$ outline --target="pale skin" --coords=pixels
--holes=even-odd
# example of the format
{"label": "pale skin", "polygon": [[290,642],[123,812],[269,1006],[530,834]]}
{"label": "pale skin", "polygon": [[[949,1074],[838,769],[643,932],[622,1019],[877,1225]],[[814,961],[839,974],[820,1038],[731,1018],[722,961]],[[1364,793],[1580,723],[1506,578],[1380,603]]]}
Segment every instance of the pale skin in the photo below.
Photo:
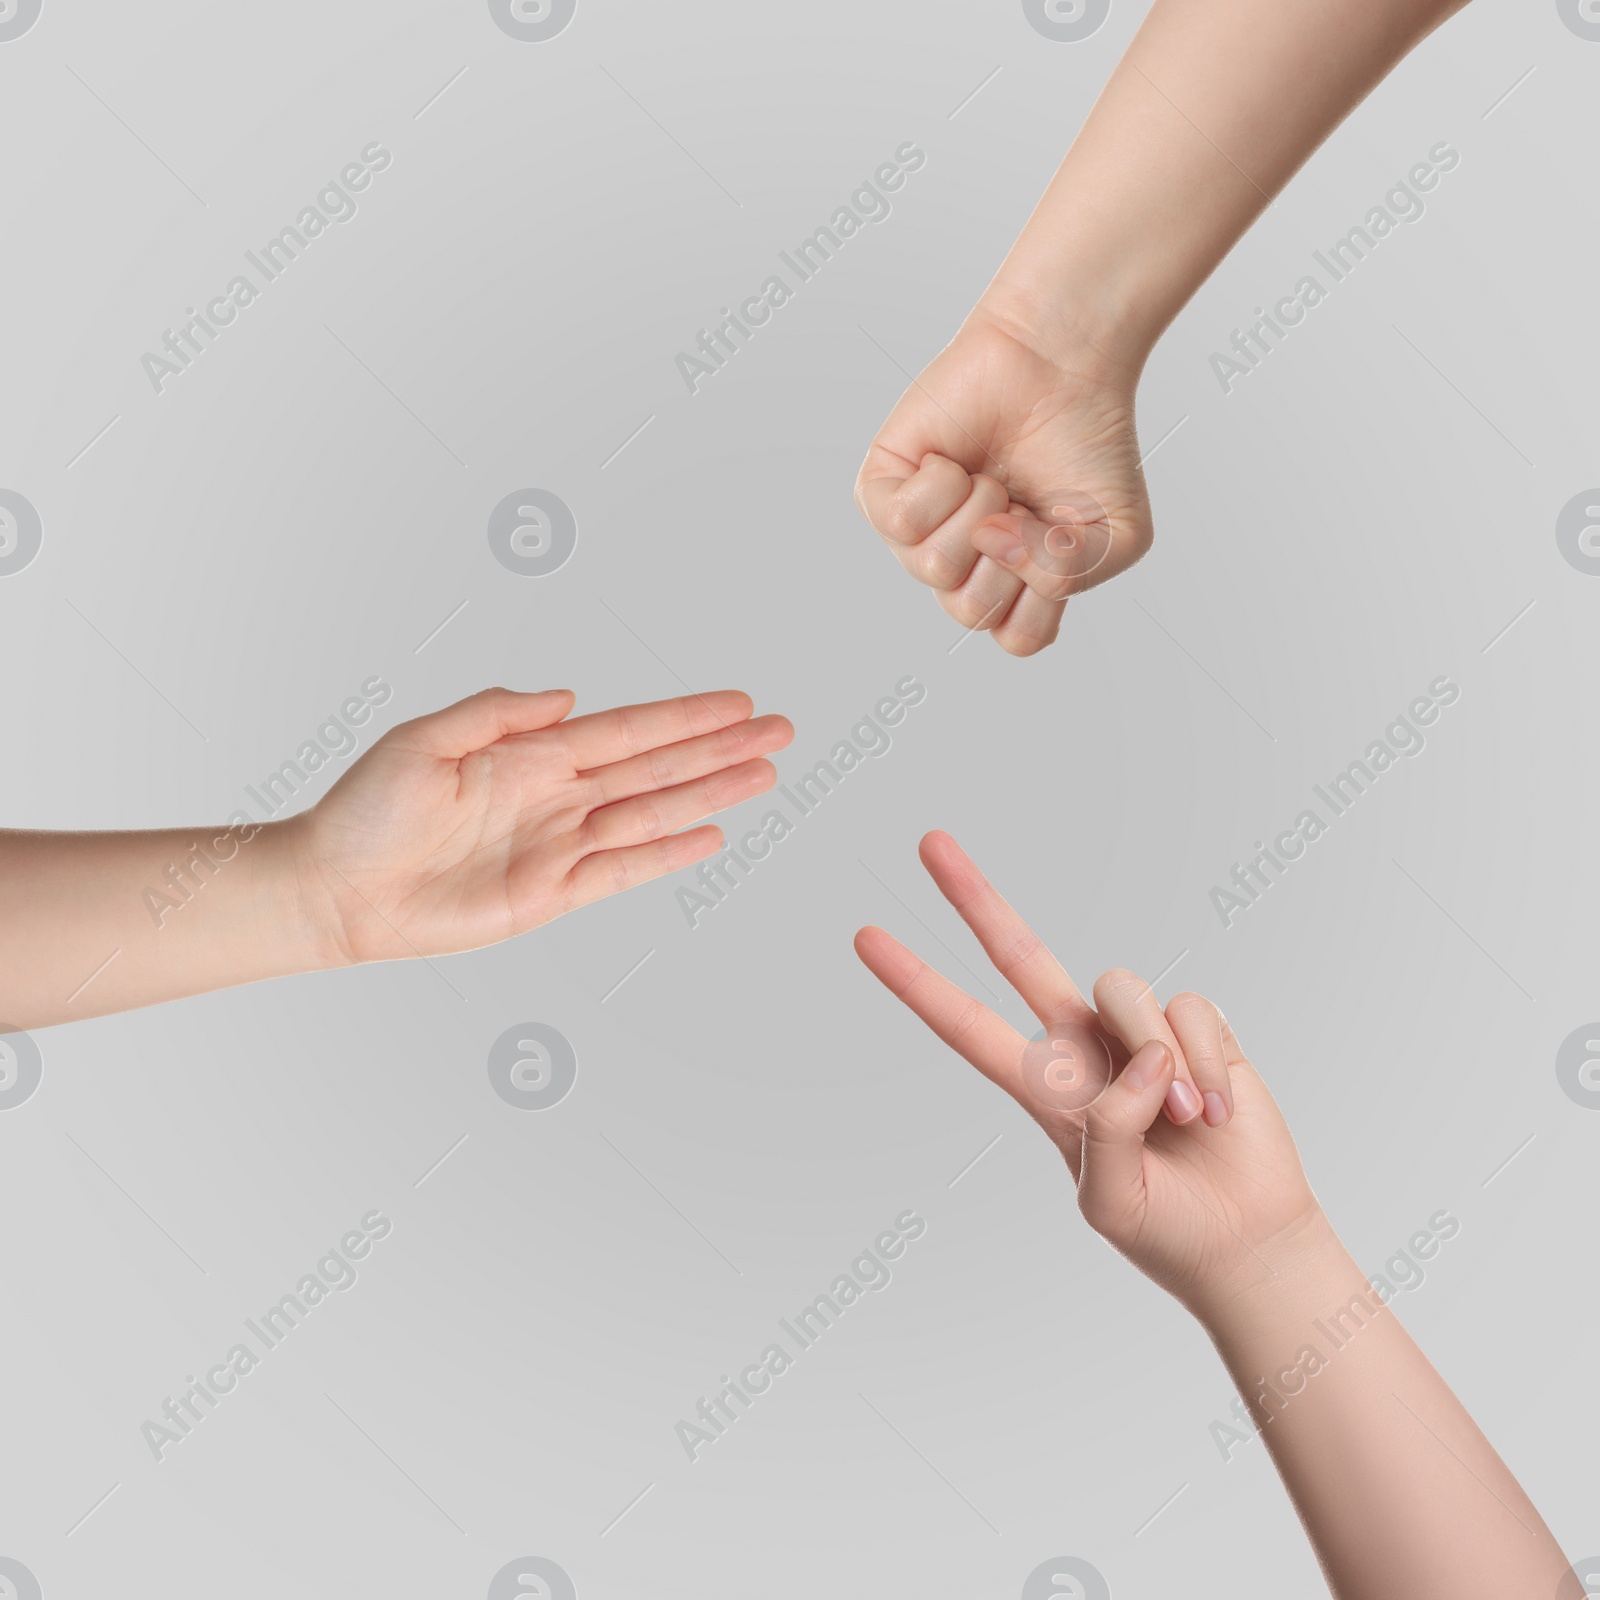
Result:
{"label": "pale skin", "polygon": [[907,389],[873,440],[857,480],[856,503],[904,566],[964,627],[987,630],[1010,654],[1030,656],[1055,641],[1067,598],[1118,575],[1151,548],[1154,529],[1135,424],[1137,386],[1150,352],[1173,318],[1321,142],[1405,55],[1467,0],[1345,0],[1336,6],[1264,0],[1157,0],[995,279],[949,344]]}
{"label": "pale skin", "polygon": [[565,689],[526,694],[493,689],[391,729],[308,811],[261,825],[115,833],[0,832],[0,975],[0,1028],[30,1029],[292,973],[469,950],[526,932],[582,905],[697,862],[723,848],[722,830],[703,819],[771,788],[777,775],[767,756],[787,746],[794,730],[783,716],[755,716],[748,695],[724,690],[573,717],[574,695]]}
{"label": "pale skin", "polygon": [[[1261,1379],[1296,1392],[1259,1408],[1263,1437],[1337,1600],[1507,1600],[1564,1600],[1584,1592],[1535,1508],[1466,1411],[1345,1251],[1310,1187],[1285,1121],[1227,1021],[1211,1002],[1192,992],[1161,1006],[1149,986],[1126,970],[1109,971],[1094,984],[1092,1007],[1041,942],[948,835],[933,832],[921,842],[923,864],[999,970],[1051,1032],[1098,1038],[1117,1069],[1078,1094],[1059,1094],[1036,1070],[1039,1048],[877,927],[860,931],[855,946],[866,966],[937,1035],[1029,1112],[1065,1157],[1088,1225],[1199,1320],[1247,1402],[1262,1395]],[[1183,1076],[1226,1101],[1226,1115],[1176,1124],[1161,1113]],[[1336,1350],[1316,1324],[1362,1296],[1363,1325]],[[1313,1342],[1328,1358],[1315,1376],[1282,1378]]]}

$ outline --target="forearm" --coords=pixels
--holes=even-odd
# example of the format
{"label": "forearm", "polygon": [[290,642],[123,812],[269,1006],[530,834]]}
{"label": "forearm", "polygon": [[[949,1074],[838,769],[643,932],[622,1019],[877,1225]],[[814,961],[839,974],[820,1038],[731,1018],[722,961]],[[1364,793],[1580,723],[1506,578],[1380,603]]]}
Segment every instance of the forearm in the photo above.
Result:
{"label": "forearm", "polygon": [[113,1012],[237,984],[335,964],[338,951],[301,895],[298,823],[294,819],[272,824],[121,833],[0,832],[0,879],[7,891],[0,913],[0,1024],[26,1029]]}
{"label": "forearm", "polygon": [[1050,350],[1075,353],[1088,343],[1117,366],[1138,371],[1162,331],[1282,187],[1336,126],[1424,36],[1467,2],[1463,0],[1348,0],[1340,5],[1288,4],[1283,0],[1157,0],[979,308],[1023,328]]}
{"label": "forearm", "polygon": [[1201,1317],[1258,1426],[1338,1600],[1496,1600],[1509,1595],[1554,1596],[1566,1562],[1540,1515],[1461,1405],[1328,1228],[1296,1262]]}

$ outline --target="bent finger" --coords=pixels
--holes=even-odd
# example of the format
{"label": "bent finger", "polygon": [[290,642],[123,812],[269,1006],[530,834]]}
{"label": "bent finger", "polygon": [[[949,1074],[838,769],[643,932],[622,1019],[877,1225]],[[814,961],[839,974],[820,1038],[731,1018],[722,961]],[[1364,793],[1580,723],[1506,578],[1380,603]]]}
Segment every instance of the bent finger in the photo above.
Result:
{"label": "bent finger", "polygon": [[1045,600],[1030,588],[1024,588],[1005,616],[990,632],[993,640],[1014,657],[1027,657],[1039,652],[1055,641],[1062,625],[1066,600]]}
{"label": "bent finger", "polygon": [[1115,969],[1102,975],[1094,985],[1095,1004],[1102,1020],[1132,1053],[1152,1039],[1168,1047],[1176,1064],[1176,1076],[1167,1098],[1167,1113],[1171,1121],[1181,1126],[1198,1118],[1203,1106],[1180,1046],[1150,985],[1127,969]]}
{"label": "bent finger", "polygon": [[1223,1127],[1233,1115],[1234,1102],[1220,1012],[1208,999],[1192,991],[1174,997],[1167,1005],[1165,1015],[1174,1032],[1202,1100],[1202,1114],[1207,1127]]}
{"label": "bent finger", "polygon": [[857,491],[857,503],[879,534],[899,545],[916,544],[932,533],[966,501],[972,489],[969,475],[958,463],[935,452],[927,452],[910,474],[890,470],[862,478]]}
{"label": "bent finger", "polygon": [[970,631],[986,631],[998,625],[1024,588],[1022,581],[1006,571],[987,556],[979,556],[965,581],[955,589],[937,591],[937,599],[944,610]]}
{"label": "bent finger", "polygon": [[1009,500],[1004,486],[996,479],[981,473],[972,475],[970,492],[956,510],[916,545],[893,547],[904,568],[918,581],[940,590],[954,589],[966,581],[982,554],[972,543],[971,534],[987,518],[1004,509]]}

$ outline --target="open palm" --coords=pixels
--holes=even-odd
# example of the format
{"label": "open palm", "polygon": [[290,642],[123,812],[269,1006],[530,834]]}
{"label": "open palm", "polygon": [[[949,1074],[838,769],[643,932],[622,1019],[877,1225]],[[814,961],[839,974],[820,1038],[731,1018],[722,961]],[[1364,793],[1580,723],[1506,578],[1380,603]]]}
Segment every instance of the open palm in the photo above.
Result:
{"label": "open palm", "polygon": [[704,858],[722,846],[721,831],[701,819],[772,787],[776,770],[762,757],[787,745],[793,731],[783,717],[752,718],[749,697],[727,690],[566,719],[574,699],[567,690],[522,694],[495,688],[390,730],[302,820],[301,875],[331,908],[336,941],[351,962],[389,959],[470,949],[526,931],[580,905]]}

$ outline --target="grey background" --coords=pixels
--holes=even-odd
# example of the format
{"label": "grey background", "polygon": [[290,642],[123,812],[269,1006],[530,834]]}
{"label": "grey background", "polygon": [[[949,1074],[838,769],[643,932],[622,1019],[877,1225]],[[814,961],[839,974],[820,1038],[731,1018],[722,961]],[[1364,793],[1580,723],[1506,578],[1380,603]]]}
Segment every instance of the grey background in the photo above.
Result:
{"label": "grey background", "polygon": [[[372,673],[395,685],[382,726],[489,684],[575,687],[582,707],[737,685],[797,724],[779,772],[792,781],[907,673],[928,698],[756,874],[691,932],[663,882],[476,955],[298,979],[42,1032],[43,1085],[0,1123],[4,1285],[0,1553],[27,1564],[46,1595],[473,1595],[520,1555],[558,1562],[584,1597],[1019,1592],[1041,1562],[1071,1554],[1105,1574],[1114,1595],[1316,1595],[1320,1579],[1259,1443],[1222,1462],[1207,1433],[1232,1393],[1201,1333],[1082,1227],[1060,1161],[1021,1115],[880,992],[849,950],[855,926],[880,920],[963,982],[999,987],[915,863],[922,830],[953,830],[1085,983],[1114,963],[1217,998],[1280,1098],[1334,1222],[1372,1271],[1442,1207],[1463,1225],[1399,1309],[1577,1558],[1596,1553],[1593,1176],[1600,1117],[1561,1092],[1557,1046],[1597,1015],[1594,682],[1600,585],[1557,552],[1559,510],[1598,481],[1594,186],[1600,53],[1543,0],[1479,0],[1373,95],[1195,299],[1154,357],[1140,403],[1158,524],[1148,561],[1071,609],[1060,645],[1026,664],[959,632],[859,523],[849,489],[871,430],[982,288],[1146,9],[1126,2],[1085,42],[1048,43],[1013,5],[620,6],[585,0],[557,39],[515,43],[480,4],[46,4],[34,28],[0,47],[5,381],[0,387],[0,482],[38,507],[44,548],[0,587],[7,823],[65,829],[221,820]],[[1287,879],[1224,932],[1206,893],[1442,672],[1462,699]],[[373,1206],[395,1222],[360,1272],[158,1466],[139,1426]],[[693,1465],[672,1428],[907,1207],[929,1223],[893,1275]],[[751,345],[691,398],[672,359],[907,139],[928,164]],[[395,155],[359,203],[188,372],[153,395],[138,360],[373,139]],[[1225,397],[1207,357],[1444,138],[1462,164],[1282,348]],[[560,494],[578,518],[577,552],[551,577],[514,577],[489,552],[489,510],[527,485]],[[579,1056],[576,1088],[551,1111],[514,1110],[489,1085],[489,1045],[524,1020],[559,1028]]]}

